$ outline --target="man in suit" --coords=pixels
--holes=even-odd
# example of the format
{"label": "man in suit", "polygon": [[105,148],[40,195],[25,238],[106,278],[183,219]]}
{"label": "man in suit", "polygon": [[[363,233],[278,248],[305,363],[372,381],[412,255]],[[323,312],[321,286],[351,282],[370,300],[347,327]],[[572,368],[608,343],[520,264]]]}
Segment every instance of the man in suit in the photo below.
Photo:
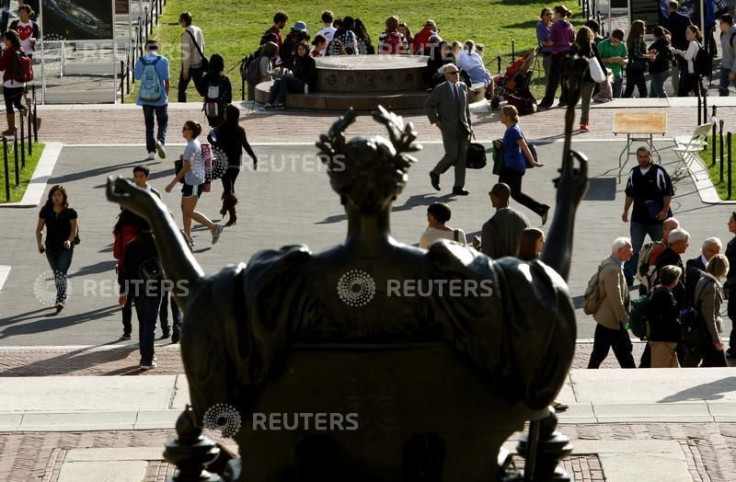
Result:
{"label": "man in suit", "polygon": [[698,257],[688,260],[685,267],[685,307],[691,307],[695,305],[694,300],[695,287],[700,279],[705,275],[705,270],[707,264],[713,256],[720,254],[722,247],[722,243],[718,237],[712,237],[705,240],[702,246],[701,253]]}
{"label": "man in suit", "polygon": [[468,148],[469,138],[472,133],[466,84],[459,82],[459,68],[453,64],[446,64],[442,69],[446,81],[435,87],[425,103],[425,110],[431,123],[435,125],[441,130],[445,154],[430,173],[431,184],[437,191],[441,190],[439,181],[441,174],[447,171],[450,167],[454,165],[455,181],[452,194],[465,196],[469,193],[464,189],[467,152]]}
{"label": "man in suit", "polygon": [[497,259],[507,256],[516,256],[521,235],[524,230],[529,227],[529,222],[527,217],[509,206],[509,200],[511,192],[510,187],[503,183],[497,183],[489,193],[492,205],[496,209],[496,213],[482,226],[481,238],[475,236],[473,240],[474,247],[493,259]]}
{"label": "man in suit", "polygon": [[596,370],[607,356],[610,348],[612,348],[621,368],[636,368],[632,353],[632,345],[625,325],[628,321],[630,306],[629,292],[623,270],[623,264],[631,258],[633,251],[631,240],[624,237],[616,239],[612,246],[612,255],[601,262],[598,284],[601,302],[593,317],[597,323],[594,338],[594,344],[588,367]]}

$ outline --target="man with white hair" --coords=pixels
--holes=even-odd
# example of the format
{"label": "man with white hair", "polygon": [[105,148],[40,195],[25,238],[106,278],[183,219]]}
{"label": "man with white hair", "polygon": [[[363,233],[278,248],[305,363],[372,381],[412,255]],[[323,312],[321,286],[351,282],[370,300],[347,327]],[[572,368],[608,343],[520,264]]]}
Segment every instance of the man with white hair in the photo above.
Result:
{"label": "man with white hair", "polygon": [[588,367],[596,370],[607,356],[610,348],[612,348],[621,368],[635,368],[635,364],[632,354],[632,344],[625,326],[629,319],[630,301],[629,292],[623,270],[623,265],[631,258],[633,251],[630,238],[620,237],[613,242],[610,256],[602,261],[599,267],[598,285],[600,305],[593,316],[597,324],[594,339],[594,344]]}
{"label": "man with white hair", "polygon": [[[667,247],[658,258],[656,264],[657,272],[663,267],[669,265],[678,266],[684,273],[684,264],[682,260],[681,255],[685,253],[689,245],[690,235],[686,230],[679,228],[670,232]],[[672,291],[679,309],[683,309],[685,300],[685,286],[684,281],[681,277],[676,288]]]}
{"label": "man with white hair", "polygon": [[640,293],[642,295],[646,294],[650,288],[652,274],[658,258],[666,248],[668,243],[669,235],[671,231],[680,227],[678,220],[673,217],[668,217],[663,223],[663,237],[661,241],[655,241],[645,246],[640,250],[637,268],[637,277],[641,280]]}
{"label": "man with white hair", "polygon": [[690,307],[694,306],[694,297],[695,287],[702,276],[704,276],[707,263],[714,256],[721,253],[722,247],[722,243],[720,239],[716,237],[710,237],[703,242],[700,255],[687,261],[685,267],[685,307]]}

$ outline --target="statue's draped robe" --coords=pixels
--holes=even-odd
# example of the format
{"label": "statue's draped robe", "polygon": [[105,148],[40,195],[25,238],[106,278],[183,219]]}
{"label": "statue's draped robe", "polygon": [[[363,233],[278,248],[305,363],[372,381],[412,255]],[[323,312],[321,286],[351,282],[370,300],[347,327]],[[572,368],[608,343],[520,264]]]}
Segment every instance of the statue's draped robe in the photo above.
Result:
{"label": "statue's draped robe", "polygon": [[[394,253],[412,259],[411,270],[404,279],[434,280],[439,279],[490,280],[493,296],[439,296],[439,289],[434,285],[435,294],[429,297],[388,297],[385,276],[391,277],[391,266],[382,266],[383,258],[372,260],[371,268],[357,266],[376,278],[376,296],[363,307],[348,306],[338,296],[336,278],[355,266],[342,265],[336,276],[327,260],[343,246],[317,254],[311,254],[305,246],[292,246],[256,253],[248,265],[228,266],[218,273],[204,277],[190,288],[182,339],[182,354],[190,388],[191,402],[199,420],[210,406],[225,402],[246,405],[266,379],[279,377],[285,352],[291,342],[381,343],[444,340],[468,356],[488,373],[488,378],[533,410],[542,409],[552,401],[563,384],[573,358],[576,334],[574,310],[565,282],[556,272],[540,261],[524,262],[514,258],[493,260],[473,250],[446,242],[438,242],[427,252],[406,246],[397,247]],[[377,273],[389,272],[381,279]]]}

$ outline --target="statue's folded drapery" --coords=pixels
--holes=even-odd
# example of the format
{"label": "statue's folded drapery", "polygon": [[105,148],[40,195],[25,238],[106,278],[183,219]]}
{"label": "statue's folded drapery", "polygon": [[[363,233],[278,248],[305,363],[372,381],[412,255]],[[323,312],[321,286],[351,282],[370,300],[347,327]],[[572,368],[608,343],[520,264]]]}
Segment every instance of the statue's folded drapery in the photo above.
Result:
{"label": "statue's folded drapery", "polygon": [[[314,255],[304,246],[290,246],[256,253],[248,265],[229,266],[217,273],[200,279],[190,290],[182,340],[182,354],[196,416],[201,420],[205,410],[218,403],[235,402],[245,409],[263,381],[279,375],[288,344],[295,342],[384,343],[445,340],[469,357],[513,396],[535,410],[544,408],[553,400],[570,367],[576,336],[574,310],[564,282],[556,272],[539,261],[528,263],[511,257],[494,261],[474,250],[441,241],[427,251],[400,245],[391,254],[370,260],[351,259],[342,246]],[[347,306],[338,296],[334,262],[344,271],[359,269],[375,278],[375,297],[363,307]],[[467,296],[451,296],[445,287],[441,293],[437,280],[470,280],[490,282],[492,295],[480,290]],[[430,296],[396,296],[387,285],[393,275],[393,283],[408,281],[434,291]],[[392,266],[392,259],[408,261],[405,266]]]}

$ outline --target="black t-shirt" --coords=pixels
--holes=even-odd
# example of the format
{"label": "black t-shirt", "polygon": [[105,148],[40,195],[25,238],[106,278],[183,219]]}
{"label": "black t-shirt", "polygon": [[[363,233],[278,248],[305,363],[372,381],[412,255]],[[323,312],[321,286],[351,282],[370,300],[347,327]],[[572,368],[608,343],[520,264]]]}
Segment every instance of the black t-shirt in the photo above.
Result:
{"label": "black t-shirt", "polygon": [[656,219],[656,213],[662,210],[664,196],[674,196],[674,190],[669,176],[665,169],[658,165],[651,163],[647,172],[643,174],[638,166],[631,170],[629,176],[625,192],[626,196],[633,198],[633,209],[631,219],[632,222],[649,225],[654,224],[661,224],[663,221]]}
{"label": "black t-shirt", "polygon": [[53,208],[44,206],[40,211],[39,218],[44,219],[46,227],[46,236],[45,245],[47,249],[56,249],[63,248],[64,241],[69,240],[71,232],[71,220],[76,220],[78,216],[75,209],[67,208],[57,214],[54,212]]}
{"label": "black t-shirt", "polygon": [[670,60],[672,59],[672,55],[669,49],[670,44],[665,37],[658,39],[649,46],[649,50],[655,50],[657,53],[654,61],[649,63],[649,73],[659,73],[664,72],[670,69]]}

